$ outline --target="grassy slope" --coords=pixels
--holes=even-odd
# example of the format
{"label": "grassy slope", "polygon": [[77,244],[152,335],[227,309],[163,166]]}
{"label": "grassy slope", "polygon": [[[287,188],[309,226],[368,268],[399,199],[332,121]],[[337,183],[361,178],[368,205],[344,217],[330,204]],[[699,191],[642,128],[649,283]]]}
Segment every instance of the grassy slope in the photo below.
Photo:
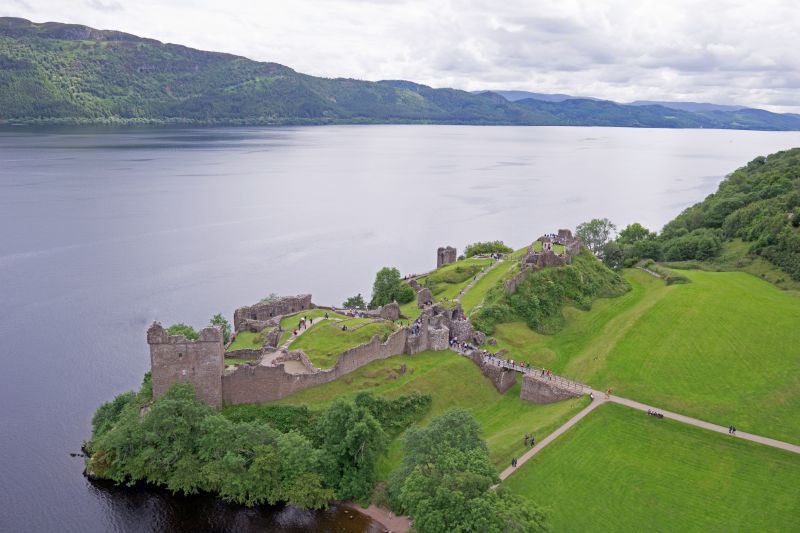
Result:
{"label": "grassy slope", "polygon": [[300,320],[304,317],[315,320],[318,318],[323,317],[327,313],[331,319],[336,318],[344,320],[350,318],[345,315],[328,311],[324,309],[310,309],[286,316],[282,318],[280,323],[283,331],[278,345],[281,345],[287,341],[294,329],[298,327]]}
{"label": "grassy slope", "polygon": [[606,405],[598,409],[522,467],[503,484],[511,490],[551,509],[551,521],[554,532],[613,531],[617,532],[664,531],[797,531],[797,520],[800,515],[800,459],[797,455],[684,425],[667,419],[659,420],[618,405]]}
{"label": "grassy slope", "polygon": [[[281,403],[308,404],[314,407],[324,406],[335,398],[352,396],[361,391],[369,391],[390,398],[416,391],[431,395],[433,400],[431,409],[422,423],[450,408],[461,407],[468,409],[474,414],[484,431],[484,437],[489,445],[491,457],[499,470],[505,467],[513,456],[519,456],[524,449],[523,439],[525,432],[532,432],[539,439],[550,433],[584,406],[588,400],[582,398],[549,405],[537,405],[519,399],[519,384],[503,395],[499,394],[490,382],[471,361],[450,351],[439,352],[425,352],[411,356],[397,356],[369,364],[334,382],[305,390],[281,400]],[[388,456],[380,464],[381,477],[385,478],[392,469],[398,466],[402,458],[401,442],[398,437],[391,444]],[[407,372],[401,375],[399,367],[407,364]]]}
{"label": "grassy slope", "polygon": [[748,274],[732,273],[684,272],[694,283],[667,287],[659,280],[639,271],[627,271],[626,276],[633,290],[618,298],[597,301],[590,312],[567,309],[567,326],[555,336],[544,336],[531,331],[522,324],[504,324],[497,329],[498,346],[511,349],[510,357],[547,367],[600,388],[612,387],[617,394],[725,425],[733,423],[742,430],[800,443],[800,358],[795,347],[800,345],[800,300]]}
{"label": "grassy slope", "polygon": [[257,349],[261,347],[261,343],[256,341],[257,334],[249,331],[242,331],[236,334],[236,338],[230,345],[226,351],[232,351],[242,349]]}
{"label": "grassy slope", "polygon": [[711,271],[744,271],[763,279],[792,294],[800,297],[800,281],[793,280],[788,274],[760,256],[747,255],[751,244],[738,239],[733,239],[723,243],[723,250],[719,257],[703,262],[692,261],[671,263],[672,266],[680,268],[693,268]]}
{"label": "grassy slope", "polygon": [[462,307],[467,315],[476,306],[481,304],[488,291],[507,276],[512,269],[518,264],[513,260],[506,260],[499,264],[482,278],[467,292],[461,300]]}
{"label": "grassy slope", "polygon": [[676,409],[680,412],[726,425],[732,423],[742,430],[800,443],[800,299],[783,293],[771,285],[745,273],[684,272],[694,283],[674,287],[621,338],[609,355],[607,366],[593,377],[592,382],[610,386],[620,394]]}
{"label": "grassy slope", "polygon": [[[368,342],[377,333],[383,342],[386,336],[395,330],[394,324],[384,321],[368,323],[372,319],[352,319],[339,322],[334,322],[323,320],[311,326],[309,330],[300,335],[288,348],[292,350],[298,349],[303,350],[317,368],[323,369],[332,367],[341,353],[349,349]],[[341,329],[342,324],[348,324],[348,327],[354,327],[365,323],[359,328],[345,331]]]}
{"label": "grassy slope", "polygon": [[[480,272],[481,268],[475,268],[475,273],[467,275],[466,273],[460,276],[456,274],[456,270],[462,267],[486,267],[492,263],[493,259],[464,259],[442,267],[431,273],[430,275],[420,279],[420,283],[424,285],[427,278],[440,284],[434,292],[434,301],[439,302],[445,300],[451,300],[457,297],[460,290],[467,286],[472,280],[474,276]],[[444,280],[450,276],[454,276],[452,279],[464,278],[454,283],[449,283]]]}

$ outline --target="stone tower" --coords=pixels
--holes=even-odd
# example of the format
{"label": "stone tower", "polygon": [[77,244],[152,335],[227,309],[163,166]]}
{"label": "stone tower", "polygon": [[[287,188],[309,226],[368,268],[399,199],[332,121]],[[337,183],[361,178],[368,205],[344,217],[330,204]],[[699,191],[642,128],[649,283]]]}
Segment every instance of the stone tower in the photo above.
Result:
{"label": "stone tower", "polygon": [[170,336],[159,322],[154,322],[147,332],[147,339],[150,349],[152,381],[154,398],[161,396],[177,381],[189,381],[194,385],[198,399],[214,406],[220,406],[222,402],[222,377],[224,369],[224,348],[222,331],[216,327],[207,327],[201,331],[196,341],[190,341],[182,336]]}
{"label": "stone tower", "polygon": [[445,265],[450,264],[456,261],[457,257],[457,252],[456,248],[449,246],[445,247],[439,247],[437,250],[437,269]]}

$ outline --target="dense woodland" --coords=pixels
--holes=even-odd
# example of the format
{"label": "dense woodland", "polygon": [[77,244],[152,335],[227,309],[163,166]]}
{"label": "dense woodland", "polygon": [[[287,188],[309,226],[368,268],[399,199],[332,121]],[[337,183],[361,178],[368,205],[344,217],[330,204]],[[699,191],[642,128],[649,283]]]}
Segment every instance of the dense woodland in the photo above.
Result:
{"label": "dense woodland", "polygon": [[747,109],[732,111],[685,111],[656,105],[636,106],[597,100],[573,99],[562,102],[547,102],[531,99],[512,102],[493,92],[476,94],[454,89],[437,89],[407,81],[366,81],[350,79],[329,79],[305,75],[277,63],[254,61],[234,55],[203,51],[113,31],[102,31],[78,25],[54,23],[35,24],[22,18],[0,18],[0,122],[19,124],[311,124],[352,123],[417,123],[604,126],[800,130],[800,116]]}

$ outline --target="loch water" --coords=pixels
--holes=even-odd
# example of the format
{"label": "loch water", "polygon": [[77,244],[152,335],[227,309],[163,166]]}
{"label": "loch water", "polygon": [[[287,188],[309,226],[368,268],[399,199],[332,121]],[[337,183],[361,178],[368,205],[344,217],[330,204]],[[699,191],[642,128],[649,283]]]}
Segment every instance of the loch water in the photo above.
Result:
{"label": "loch water", "polygon": [[203,325],[218,311],[232,318],[233,310],[268,295],[310,292],[319,304],[336,304],[358,292],[369,295],[373,274],[384,265],[396,266],[405,274],[434,268],[436,247],[497,238],[519,248],[542,234],[596,217],[608,217],[620,227],[636,220],[656,230],[682,210],[715,190],[724,175],[757,156],[800,145],[800,132],[543,127],[396,126],[335,126],[294,128],[0,129],[0,532],[188,531],[379,532],[378,524],[336,505],[326,512],[307,512],[288,507],[247,509],[222,503],[209,496],[179,497],[148,487],[123,488],[85,480],[79,451],[97,405],[137,386],[150,363],[144,331],[153,320]]}

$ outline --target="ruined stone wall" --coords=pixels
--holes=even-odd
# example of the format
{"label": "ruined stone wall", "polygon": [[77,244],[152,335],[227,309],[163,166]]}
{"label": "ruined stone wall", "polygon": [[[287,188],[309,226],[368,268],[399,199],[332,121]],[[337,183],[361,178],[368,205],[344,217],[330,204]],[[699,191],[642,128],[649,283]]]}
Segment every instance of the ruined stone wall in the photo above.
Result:
{"label": "ruined stone wall", "polygon": [[404,353],[409,332],[407,328],[403,328],[391,334],[385,343],[380,343],[380,339],[376,334],[369,342],[342,353],[332,369],[306,374],[288,374],[282,366],[240,365],[225,374],[222,379],[223,400],[226,404],[259,403],[277,400],[304,389],[330,382],[371,362]]}
{"label": "ruined stone wall", "polygon": [[248,320],[267,322],[278,316],[290,314],[307,309],[313,308],[310,294],[281,297],[271,300],[240,308],[234,312],[234,327],[236,331],[240,331],[240,328],[244,327]]}
{"label": "ruined stone wall", "polygon": [[233,358],[250,359],[254,359],[259,358],[262,354],[262,349],[240,349],[224,352],[225,357]]}
{"label": "ruined stone wall", "polygon": [[450,335],[459,342],[473,342],[473,328],[471,322],[465,319],[460,319],[458,320],[452,320],[450,327]]}
{"label": "ruined stone wall", "polygon": [[527,266],[524,266],[521,271],[504,282],[504,290],[508,293],[513,293],[516,291],[517,287],[525,278],[528,272]]}
{"label": "ruined stone wall", "polygon": [[180,381],[188,381],[194,385],[198,399],[214,406],[219,406],[222,401],[222,376],[224,368],[224,349],[222,332],[216,327],[207,327],[200,332],[198,341],[190,341],[182,336],[170,336],[159,322],[154,322],[147,332],[147,339],[150,349],[153,394],[156,398],[164,394],[173,383]]}
{"label": "ruined stone wall", "polygon": [[546,380],[536,379],[528,375],[524,375],[520,397],[525,400],[541,404],[553,403],[567,399],[581,396],[581,393],[560,388]]}
{"label": "ruined stone wall", "polygon": [[449,246],[445,247],[441,247],[437,249],[437,269],[445,265],[453,263],[457,260],[457,252],[456,248]]}

